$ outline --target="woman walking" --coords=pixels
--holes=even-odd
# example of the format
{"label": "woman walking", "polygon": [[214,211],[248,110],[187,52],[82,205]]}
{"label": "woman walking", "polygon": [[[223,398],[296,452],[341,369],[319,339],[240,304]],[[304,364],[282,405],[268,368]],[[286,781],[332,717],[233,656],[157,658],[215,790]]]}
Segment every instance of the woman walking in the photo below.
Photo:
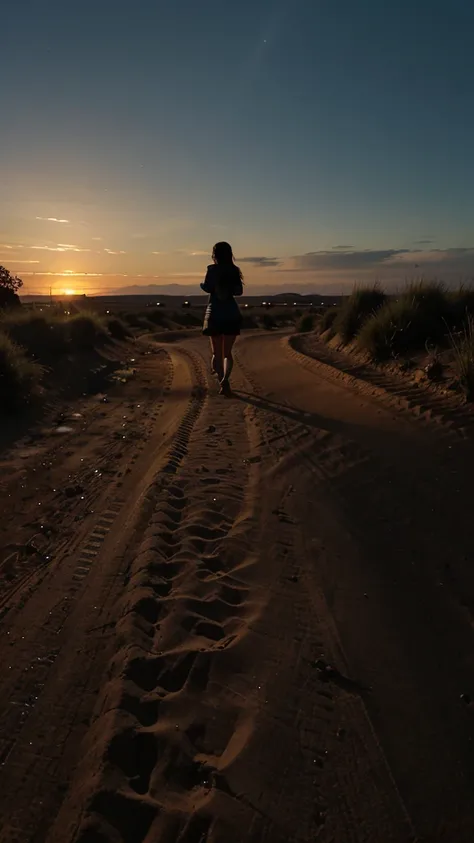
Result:
{"label": "woman walking", "polygon": [[209,301],[206,309],[203,328],[203,334],[210,337],[212,352],[211,368],[218,378],[221,386],[220,393],[226,395],[231,395],[230,378],[233,366],[232,350],[236,337],[240,334],[242,318],[235,296],[243,295],[243,276],[239,267],[235,265],[232,249],[228,242],[219,242],[214,246],[212,255],[213,263],[208,267],[205,281],[200,285],[202,290],[209,293]]}

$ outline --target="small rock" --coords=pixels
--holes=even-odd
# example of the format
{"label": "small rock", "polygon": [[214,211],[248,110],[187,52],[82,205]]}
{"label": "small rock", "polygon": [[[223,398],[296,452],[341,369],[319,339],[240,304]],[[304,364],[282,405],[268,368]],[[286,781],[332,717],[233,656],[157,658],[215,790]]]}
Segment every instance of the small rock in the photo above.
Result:
{"label": "small rock", "polygon": [[65,488],[65,495],[70,498],[74,497],[81,494],[83,491],[83,487],[82,487],[78,484],[76,485],[72,485]]}
{"label": "small rock", "polygon": [[464,693],[460,695],[460,699],[464,704],[469,705],[470,705],[472,701],[470,695],[465,693]]}
{"label": "small rock", "polygon": [[216,431],[216,427],[213,425],[209,425],[207,433],[214,433]]}

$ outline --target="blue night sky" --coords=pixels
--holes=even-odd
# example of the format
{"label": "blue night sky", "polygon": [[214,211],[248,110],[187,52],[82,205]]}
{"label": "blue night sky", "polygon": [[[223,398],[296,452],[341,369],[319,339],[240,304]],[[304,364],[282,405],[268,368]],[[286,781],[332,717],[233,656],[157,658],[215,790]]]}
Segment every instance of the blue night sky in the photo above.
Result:
{"label": "blue night sky", "polygon": [[437,276],[451,283],[474,276],[473,56],[474,6],[469,0],[400,0],[396,3],[370,0],[241,0],[232,4],[218,0],[83,0],[79,3],[15,0],[2,8],[2,40],[0,182],[0,262],[23,276],[29,292],[52,288],[99,291],[137,285],[198,284],[216,239],[229,239],[244,270],[249,291],[265,286],[321,290],[340,289],[358,280],[378,278],[392,285],[414,275]]}

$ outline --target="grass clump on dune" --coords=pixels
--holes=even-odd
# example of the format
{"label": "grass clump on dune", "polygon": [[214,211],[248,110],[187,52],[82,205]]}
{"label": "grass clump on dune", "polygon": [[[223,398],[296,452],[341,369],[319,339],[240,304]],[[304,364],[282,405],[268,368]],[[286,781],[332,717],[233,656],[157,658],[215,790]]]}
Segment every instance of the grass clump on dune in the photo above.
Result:
{"label": "grass clump on dune", "polygon": [[98,344],[104,342],[107,338],[106,326],[102,318],[94,312],[81,311],[70,318],[66,323],[71,343],[73,349],[84,350],[91,350]]}
{"label": "grass clump on dune", "polygon": [[30,356],[40,360],[48,361],[52,358],[66,353],[68,349],[68,337],[66,319],[49,314],[41,314],[35,311],[18,309],[3,313],[0,318],[0,327],[10,338],[14,343],[22,347]]}
{"label": "grass clump on dune", "polygon": [[268,313],[264,313],[261,318],[261,327],[267,330],[272,330],[276,327],[276,323],[274,317]]}
{"label": "grass clump on dune", "polygon": [[426,347],[427,343],[441,343],[447,334],[447,318],[449,314],[449,301],[442,285],[435,283],[429,284],[417,283],[409,287],[398,299],[388,301],[362,325],[357,338],[359,347],[374,359],[383,360]]}
{"label": "grass clump on dune", "polygon": [[116,340],[120,341],[124,341],[132,336],[131,332],[129,328],[123,320],[118,317],[111,317],[107,319],[107,329],[111,337]]}
{"label": "grass clump on dune", "polygon": [[162,309],[157,308],[155,309],[151,309],[147,312],[146,317],[153,325],[157,325],[161,327],[166,327],[167,323],[169,322],[169,318],[167,317],[166,312]]}
{"label": "grass clump on dune", "polygon": [[13,412],[21,408],[32,396],[39,385],[42,375],[42,369],[38,364],[28,359],[23,350],[19,347],[4,333],[0,333],[0,412]]}
{"label": "grass clump on dune", "polygon": [[412,302],[404,299],[388,302],[388,303],[364,323],[357,337],[357,343],[360,349],[366,352],[375,360],[386,360],[396,353],[396,349],[401,350],[402,345],[406,345],[406,351],[409,345],[407,338],[410,331],[415,307]]}
{"label": "grass clump on dune", "polygon": [[197,327],[201,325],[203,321],[203,317],[201,314],[194,312],[190,310],[185,310],[181,312],[173,312],[171,316],[174,321],[178,324],[183,326],[187,328]]}
{"label": "grass clump on dune", "polygon": [[319,329],[320,333],[324,333],[329,332],[329,337],[335,336],[334,325],[338,315],[340,308],[338,307],[333,307],[325,310],[320,320],[319,325]]}
{"label": "grass clump on dune", "polygon": [[357,334],[366,320],[373,314],[377,312],[385,303],[387,299],[386,295],[376,284],[372,287],[360,288],[356,288],[349,297],[342,305],[338,312],[333,325],[335,333],[339,334],[344,343],[350,342]]}
{"label": "grass clump on dune", "polygon": [[297,332],[301,333],[306,332],[306,333],[312,331],[314,326],[314,317],[311,313],[307,313],[302,316],[297,323],[296,328]]}
{"label": "grass clump on dune", "polygon": [[449,322],[451,328],[455,330],[462,330],[473,315],[474,317],[474,290],[461,285],[457,290],[449,294],[448,297],[450,307]]}
{"label": "grass clump on dune", "polygon": [[33,310],[16,310],[3,313],[0,317],[0,329],[11,338],[13,342],[24,349],[30,357],[45,362],[49,363],[56,358],[66,354],[72,350],[88,350],[107,339],[107,333],[106,324],[99,315],[93,312],[80,311],[69,317],[52,313],[43,313]]}
{"label": "grass clump on dune", "polygon": [[455,357],[455,367],[460,384],[468,401],[474,401],[474,317],[469,317],[464,329],[460,336],[457,337],[451,336],[452,345]]}
{"label": "grass clump on dune", "polygon": [[125,312],[122,316],[126,323],[132,328],[143,330],[151,330],[154,326],[150,320],[148,314],[145,316],[141,314],[134,312]]}

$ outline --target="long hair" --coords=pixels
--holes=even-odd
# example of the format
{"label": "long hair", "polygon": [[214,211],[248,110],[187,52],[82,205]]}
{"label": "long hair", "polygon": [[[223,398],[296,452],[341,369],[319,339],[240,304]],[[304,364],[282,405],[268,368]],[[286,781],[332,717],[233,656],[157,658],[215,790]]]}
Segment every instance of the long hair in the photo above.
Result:
{"label": "long hair", "polygon": [[219,272],[216,287],[216,291],[219,298],[225,299],[232,295],[233,289],[238,281],[243,282],[243,274],[240,268],[235,263],[234,257],[231,245],[223,240],[214,245],[212,255],[213,261],[219,268]]}

